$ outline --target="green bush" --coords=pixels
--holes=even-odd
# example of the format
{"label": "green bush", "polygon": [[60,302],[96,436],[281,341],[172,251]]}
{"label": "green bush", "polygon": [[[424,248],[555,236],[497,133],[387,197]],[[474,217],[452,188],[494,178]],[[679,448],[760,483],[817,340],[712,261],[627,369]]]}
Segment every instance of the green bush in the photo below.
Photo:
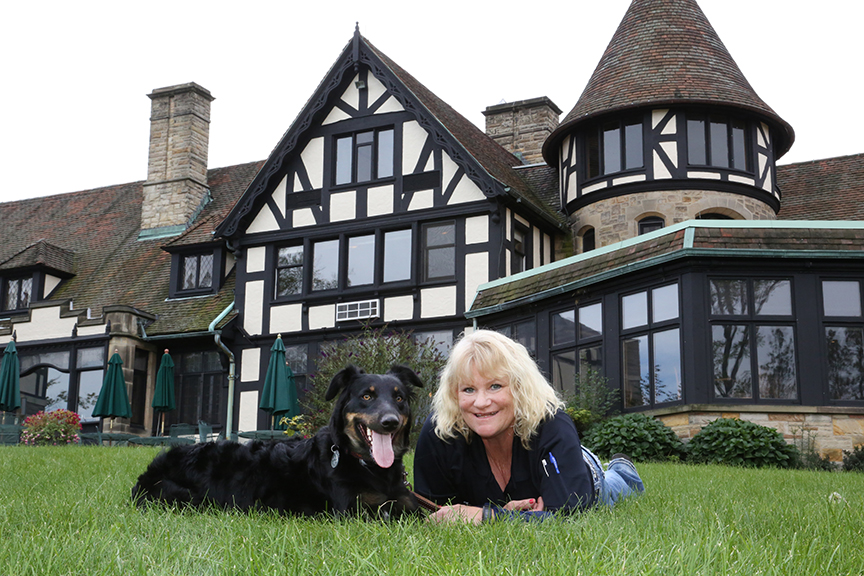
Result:
{"label": "green bush", "polygon": [[361,333],[343,340],[324,343],[317,361],[317,371],[309,378],[309,384],[300,401],[304,411],[301,434],[310,435],[329,422],[333,402],[325,400],[324,396],[331,380],[339,371],[352,364],[370,373],[386,373],[394,363],[408,366],[416,372],[424,385],[424,389],[418,389],[412,402],[412,411],[414,418],[411,436],[411,446],[415,445],[419,430],[429,413],[432,393],[437,385],[438,375],[447,359],[437,348],[434,341],[416,342],[410,333],[389,330],[386,326],[375,329],[366,326]]}
{"label": "green bush", "polygon": [[565,411],[573,420],[580,435],[585,434],[591,426],[602,421],[612,414],[617,400],[618,391],[609,389],[608,380],[595,370],[589,369],[582,374],[577,374],[575,384],[575,393],[565,398],[566,406]]}
{"label": "green bush", "polygon": [[864,446],[856,446],[853,451],[844,451],[843,456],[843,469],[846,471],[864,472]]}
{"label": "green bush", "polygon": [[690,461],[702,463],[714,463],[750,467],[764,467],[769,466],[781,468],[794,467],[800,459],[799,452],[796,447],[786,443],[781,434],[775,429],[759,425],[752,422],[734,419],[718,419],[704,427],[690,442],[688,448]]}
{"label": "green bush", "polygon": [[591,427],[583,439],[584,445],[602,457],[607,458],[616,453],[624,453],[635,461],[665,461],[682,459],[686,453],[686,447],[673,431],[658,420],[642,414],[626,414],[612,417]]}

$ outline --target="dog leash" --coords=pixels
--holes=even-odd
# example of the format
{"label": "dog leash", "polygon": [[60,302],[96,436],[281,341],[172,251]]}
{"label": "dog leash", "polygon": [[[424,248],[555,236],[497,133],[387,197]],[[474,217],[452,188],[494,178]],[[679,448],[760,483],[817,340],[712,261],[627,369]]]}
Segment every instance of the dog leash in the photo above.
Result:
{"label": "dog leash", "polygon": [[430,500],[422,496],[411,490],[411,492],[417,500],[419,505],[423,508],[431,512],[435,512],[441,508],[441,506]]}
{"label": "dog leash", "polygon": [[413,491],[413,488],[411,484],[408,480],[408,476],[407,471],[403,468],[402,472],[404,485],[408,490],[416,499],[420,507],[431,512],[435,512],[441,509],[442,507],[433,501],[426,498]]}

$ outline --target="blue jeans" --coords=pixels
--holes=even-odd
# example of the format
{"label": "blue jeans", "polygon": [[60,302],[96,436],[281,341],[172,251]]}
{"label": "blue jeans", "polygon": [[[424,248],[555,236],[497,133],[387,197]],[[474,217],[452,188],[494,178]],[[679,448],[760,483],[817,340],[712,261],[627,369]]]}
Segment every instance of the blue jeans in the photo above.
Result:
{"label": "blue jeans", "polygon": [[612,506],[619,500],[632,494],[644,492],[644,485],[634,465],[626,459],[616,458],[609,462],[605,470],[596,455],[586,448],[582,446],[583,458],[591,471],[595,482],[595,504],[600,504]]}

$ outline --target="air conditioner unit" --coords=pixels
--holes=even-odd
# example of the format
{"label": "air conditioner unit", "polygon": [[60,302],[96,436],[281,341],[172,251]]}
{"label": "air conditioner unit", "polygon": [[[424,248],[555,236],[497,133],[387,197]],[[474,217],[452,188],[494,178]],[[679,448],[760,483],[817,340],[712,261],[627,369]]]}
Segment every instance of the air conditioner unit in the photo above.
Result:
{"label": "air conditioner unit", "polygon": [[342,321],[355,320],[379,317],[379,300],[369,300],[346,303],[337,303],[336,308],[336,321]]}

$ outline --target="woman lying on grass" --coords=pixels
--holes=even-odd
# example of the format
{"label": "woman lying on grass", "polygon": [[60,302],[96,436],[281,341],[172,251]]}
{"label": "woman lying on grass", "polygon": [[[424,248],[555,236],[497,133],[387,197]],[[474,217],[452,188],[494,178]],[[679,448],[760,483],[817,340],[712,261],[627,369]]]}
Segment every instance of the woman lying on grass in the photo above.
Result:
{"label": "woman lying on grass", "polygon": [[478,330],[462,338],[452,351],[433,399],[433,412],[422,429],[417,446],[414,463],[415,488],[418,493],[440,504],[447,504],[431,517],[435,522],[466,521],[475,523],[496,518],[535,520],[546,518],[556,511],[569,512],[585,509],[597,504],[612,505],[622,497],[645,490],[636,469],[626,456],[615,455],[604,471],[595,455],[582,447],[573,422],[561,409],[563,404],[522,345],[496,332]]}

